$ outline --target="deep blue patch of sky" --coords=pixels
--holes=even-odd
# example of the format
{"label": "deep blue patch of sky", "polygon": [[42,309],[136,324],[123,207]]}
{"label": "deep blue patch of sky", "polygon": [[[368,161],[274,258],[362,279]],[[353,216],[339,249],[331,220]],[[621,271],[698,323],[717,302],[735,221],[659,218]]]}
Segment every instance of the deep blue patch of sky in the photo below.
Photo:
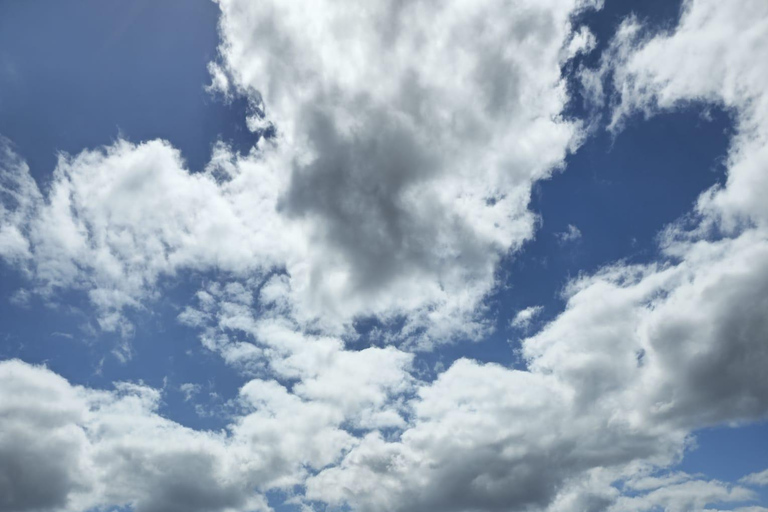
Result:
{"label": "deep blue patch of sky", "polygon": [[203,88],[210,82],[206,64],[217,57],[218,34],[217,30],[218,6],[210,0],[134,0],[127,2],[116,0],[80,0],[76,2],[7,0],[0,3],[0,132],[13,141],[37,178],[49,177],[58,151],[73,153],[111,143],[120,135],[135,142],[158,138],[167,139],[180,150],[192,170],[199,170],[208,162],[212,143],[218,138],[232,142],[238,149],[247,149],[254,140],[245,124],[243,99],[228,105],[211,97]]}

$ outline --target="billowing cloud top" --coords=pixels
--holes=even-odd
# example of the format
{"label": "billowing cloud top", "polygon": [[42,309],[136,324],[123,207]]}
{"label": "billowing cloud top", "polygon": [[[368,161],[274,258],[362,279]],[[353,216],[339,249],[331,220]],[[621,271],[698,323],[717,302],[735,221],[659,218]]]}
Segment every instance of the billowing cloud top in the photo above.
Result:
{"label": "billowing cloud top", "polygon": [[[39,186],[9,140],[0,145],[0,257],[25,278],[29,292],[55,304],[63,292],[85,293],[101,328],[129,338],[133,319],[153,306],[171,279],[188,279],[200,288],[176,320],[198,331],[202,344],[250,379],[226,405],[226,428],[219,432],[191,429],[160,414],[164,390],[124,381],[105,391],[75,385],[46,368],[14,360],[0,361],[0,511],[80,511],[128,506],[139,512],[270,510],[269,491],[283,491],[301,510],[414,511],[687,511],[753,500],[766,472],[747,475],[736,485],[665,469],[681,459],[696,428],[765,419],[768,406],[768,172],[768,4],[761,0],[688,0],[676,28],[657,34],[635,18],[624,20],[594,66],[577,71],[588,106],[608,115],[606,127],[616,133],[639,112],[649,117],[689,105],[713,104],[726,108],[735,120],[727,161],[727,182],[703,192],[687,218],[663,230],[659,261],[634,265],[618,262],[572,280],[564,291],[565,311],[540,323],[541,306],[525,308],[506,321],[523,334],[520,369],[463,358],[432,376],[417,370],[417,353],[451,341],[483,338],[492,328],[485,301],[497,285],[500,262],[534,237],[538,217],[529,207],[533,185],[565,167],[565,158],[587,138],[586,121],[564,117],[570,97],[564,70],[573,57],[595,49],[595,35],[573,22],[582,10],[600,8],[599,2],[555,0],[341,3],[220,0],[220,57],[210,65],[212,93],[249,100],[248,126],[262,137],[247,154],[218,143],[205,170],[190,171],[177,150],[166,141],[127,142],[60,157],[49,184]],[[357,321],[375,319],[378,345],[360,346]],[[560,238],[564,249],[582,235],[571,223]],[[191,384],[183,389],[189,401],[201,390]]]}

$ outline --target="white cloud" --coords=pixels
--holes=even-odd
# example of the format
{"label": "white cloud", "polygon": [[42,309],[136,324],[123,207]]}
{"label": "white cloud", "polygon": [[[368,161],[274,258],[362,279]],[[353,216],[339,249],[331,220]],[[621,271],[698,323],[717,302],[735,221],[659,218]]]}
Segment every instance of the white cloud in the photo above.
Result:
{"label": "white cloud", "polygon": [[575,56],[584,53],[589,53],[594,50],[597,44],[597,40],[594,34],[586,26],[582,26],[575,32],[574,32],[568,45],[568,56]]}
{"label": "white cloud", "polygon": [[152,389],[128,384],[119,385],[115,392],[101,392],[74,386],[49,370],[15,361],[0,362],[0,382],[4,391],[0,398],[0,479],[0,510],[87,510],[95,507],[132,505],[137,512],[174,511],[203,511],[266,510],[263,499],[251,491],[253,483],[245,478],[250,462],[240,459],[222,434],[194,431],[159,417],[156,412],[160,393]]}
{"label": "white cloud", "polygon": [[181,391],[184,396],[184,401],[189,402],[201,392],[202,386],[198,384],[190,383],[184,383],[179,386],[179,390]]}
{"label": "white cloud", "polygon": [[196,327],[202,328],[201,339],[206,347],[221,354],[229,364],[257,374],[267,374],[280,379],[297,380],[291,391],[305,400],[323,402],[337,410],[344,420],[362,428],[402,426],[404,421],[393,398],[411,389],[413,379],[409,374],[413,355],[391,347],[369,347],[358,350],[346,350],[344,341],[334,337],[311,335],[301,332],[296,324],[280,315],[271,315],[264,312],[258,318],[241,293],[231,294],[232,287],[215,284],[206,291],[198,293],[198,309],[188,308],[181,315],[182,322],[193,317]]}
{"label": "white cloud", "polygon": [[266,3],[221,0],[221,63],[211,65],[213,88],[248,96],[253,107],[252,126],[274,125],[277,135],[242,157],[219,145],[206,172],[190,174],[177,151],[162,140],[133,145],[122,140],[107,148],[61,157],[48,190],[41,195],[18,158],[10,154],[2,168],[26,203],[1,219],[4,258],[29,267],[38,290],[49,295],[65,287],[84,290],[98,310],[102,329],[131,331],[121,311],[142,308],[159,293],[162,279],[185,272],[215,269],[241,276],[285,272],[284,298],[291,316],[303,326],[338,334],[349,330],[355,318],[374,316],[386,322],[406,318],[399,336],[426,347],[455,337],[476,338],[488,328],[482,317],[482,301],[495,284],[495,273],[501,257],[518,248],[533,235],[535,216],[528,208],[531,185],[563,166],[565,155],[577,146],[582,136],[579,124],[560,117],[568,98],[560,67],[567,54],[566,45],[589,46],[585,30],[571,37],[570,14],[591,4],[583,0],[450,2],[438,4],[370,2],[352,9],[334,2]]}
{"label": "white cloud", "polygon": [[561,244],[575,241],[581,238],[582,234],[578,227],[577,227],[569,223],[567,230],[563,232],[554,234]]}
{"label": "white cloud", "polygon": [[[359,441],[340,426],[348,420],[347,410],[326,393],[319,397],[303,398],[274,381],[255,379],[243,386],[238,399],[240,406],[225,432],[196,431],[161,417],[157,412],[162,396],[160,391],[137,384],[117,383],[115,391],[99,391],[72,385],[49,370],[13,360],[0,362],[0,381],[3,391],[0,401],[0,487],[0,510],[87,510],[96,507],[130,506],[138,512],[173,511],[225,511],[268,510],[262,492],[271,489],[290,490],[310,473],[335,462],[341,454]],[[368,396],[360,399],[375,402],[377,398]],[[354,376],[347,385],[354,386]]]}
{"label": "white cloud", "polygon": [[84,289],[98,311],[101,325],[106,331],[127,328],[121,313],[125,307],[143,308],[143,301],[156,297],[158,280],[182,271],[216,268],[237,274],[263,271],[285,260],[286,248],[290,243],[291,228],[280,224],[274,213],[277,190],[258,159],[243,161],[223,183],[214,176],[225,164],[220,164],[203,173],[191,174],[185,170],[179,153],[161,140],[136,145],[120,141],[102,150],[86,151],[74,157],[61,156],[46,196],[42,198],[24,165],[3,165],[4,175],[20,184],[13,192],[26,200],[11,219],[5,216],[3,225],[25,233],[28,247],[22,264],[28,268],[39,292],[50,295],[61,289]]}
{"label": "white cloud", "polygon": [[760,472],[758,472],[747,475],[741,479],[740,478],[740,483],[748,485],[764,486],[768,486],[768,469]]}
{"label": "white cloud", "polygon": [[662,510],[669,512],[685,512],[693,510],[703,510],[708,505],[749,501],[755,499],[755,495],[750,491],[741,487],[734,487],[715,481],[691,480],[685,482],[658,488],[636,497],[622,497],[609,510],[613,512],[636,512]]}
{"label": "white cloud", "polygon": [[520,509],[543,510],[571,510],[575,506],[593,510],[603,510],[618,496],[611,483],[633,473],[638,463],[668,464],[678,456],[685,444],[686,432],[667,424],[639,427],[632,422],[632,409],[617,410],[611,400],[596,400],[588,407],[578,399],[579,389],[553,375],[536,371],[516,371],[492,364],[484,365],[461,359],[432,383],[418,387],[418,397],[411,405],[414,411],[412,423],[395,442],[386,442],[375,434],[369,435],[347,455],[339,466],[327,469],[307,481],[307,497],[337,504],[347,503],[358,511],[409,510],[441,510],[450,511]]}
{"label": "white cloud", "polygon": [[25,365],[13,361],[0,363],[0,387],[3,391],[0,395],[0,449],[0,510],[44,510],[62,507],[68,503],[72,491],[88,492],[91,483],[87,475],[88,468],[87,459],[88,442],[85,433],[75,425],[85,418],[85,405],[82,399],[59,377],[49,372],[36,373]]}
{"label": "white cloud", "polygon": [[[357,510],[489,510],[528,507],[535,510],[688,510],[754,498],[753,492],[718,482],[682,479],[643,492],[623,497],[612,491],[611,483],[634,478],[642,468],[664,466],[681,457],[689,432],[708,425],[756,420],[768,415],[768,382],[766,378],[768,326],[764,313],[768,304],[768,242],[763,217],[764,202],[752,201],[768,192],[761,168],[767,83],[758,64],[768,46],[764,40],[768,12],[760,2],[723,3],[702,1],[687,3],[680,29],[638,42],[628,24],[621,30],[611,66],[622,95],[616,111],[622,116],[630,106],[650,114],[685,101],[708,99],[735,108],[738,132],[732,143],[728,183],[704,194],[697,207],[701,222],[692,232],[675,225],[668,229],[662,245],[666,262],[631,266],[620,263],[574,281],[568,289],[566,310],[536,335],[522,342],[530,371],[518,372],[460,361],[429,386],[420,388],[415,423],[393,444],[371,436],[350,452],[339,467],[327,469],[308,482],[308,495],[337,503],[349,503]],[[714,222],[727,229],[727,237],[718,240],[708,229]],[[711,92],[710,96],[675,84],[677,79]],[[733,59],[721,57],[735,48],[742,53]],[[658,68],[670,71],[661,79],[655,72]],[[750,223],[736,222],[736,211]],[[752,188],[737,193],[743,181]],[[723,84],[722,76],[734,78]]]}
{"label": "white cloud", "polygon": [[[563,47],[571,40],[569,15],[589,2],[446,2],[436,4],[372,2],[353,8],[333,2],[266,3],[258,6],[238,0],[222,0],[222,62],[215,75],[225,70],[230,86],[263,106],[260,123],[270,122],[278,131],[277,143],[296,154],[282,204],[286,215],[306,222],[317,250],[304,263],[313,281],[305,281],[290,272],[292,294],[301,289],[305,307],[321,316],[378,315],[385,319],[404,313],[409,317],[405,332],[427,331],[426,337],[440,339],[461,331],[464,336],[477,336],[475,310],[494,283],[494,272],[500,256],[517,248],[532,235],[534,217],[527,209],[532,181],[547,177],[579,139],[579,126],[559,118],[567,98],[560,72]],[[588,45],[588,34],[582,30],[574,39]]]}
{"label": "white cloud", "polygon": [[527,328],[535,317],[539,315],[543,309],[543,306],[531,306],[517,312],[511,323],[512,327],[523,328]]}
{"label": "white cloud", "polygon": [[748,500],[753,495],[745,490],[720,484],[663,482],[664,490],[618,499],[610,484],[635,476],[644,465],[661,468],[679,460],[688,444],[688,433],[704,426],[763,418],[768,412],[768,380],[763,369],[768,362],[765,342],[768,332],[763,313],[768,295],[768,243],[749,235],[722,243],[698,245],[679,266],[613,267],[574,283],[565,313],[523,344],[523,353],[530,359],[528,372],[460,360],[432,384],[420,386],[413,421],[396,442],[387,443],[371,435],[349,453],[338,467],[327,469],[308,481],[308,496],[334,503],[349,503],[356,510],[488,510],[531,507],[536,510],[571,510],[575,506],[587,509],[642,510],[664,505],[669,510],[699,509],[710,503]]}
{"label": "white cloud", "polygon": [[23,228],[25,219],[31,216],[37,208],[42,199],[36,184],[29,174],[28,165],[14,151],[9,141],[0,136],[0,257],[14,264],[19,264],[24,268],[23,263],[30,255],[30,245]]}
{"label": "white cloud", "polygon": [[[594,381],[598,393],[626,379],[619,372],[648,372],[644,393],[657,402],[659,414],[683,413],[692,424],[762,416],[768,399],[767,384],[758,368],[768,357],[764,348],[768,330],[760,312],[768,295],[768,270],[763,263],[768,242],[763,196],[768,190],[764,169],[768,119],[766,115],[768,75],[757,63],[768,59],[768,6],[759,0],[725,3],[706,0],[685,1],[679,26],[673,31],[649,35],[635,19],[624,22],[603,61],[603,71],[611,70],[616,93],[612,126],[618,130],[631,113],[639,111],[648,116],[704,101],[728,107],[736,123],[729,153],[727,182],[702,194],[695,209],[697,225],[691,231],[677,225],[669,227],[661,244],[668,264],[629,267],[620,264],[576,283],[566,311],[528,345],[530,353],[538,355],[537,365],[565,365],[570,377]],[[634,346],[638,358],[603,366],[621,341]],[[601,346],[592,356],[569,359],[567,354],[582,354],[586,344]],[[657,371],[639,370],[654,363],[662,367]],[[735,400],[730,393],[738,388],[744,394]],[[595,370],[607,372],[596,380]],[[726,238],[717,240],[717,227]],[[691,361],[690,366],[680,365],[680,361]],[[570,344],[559,341],[568,335]]]}

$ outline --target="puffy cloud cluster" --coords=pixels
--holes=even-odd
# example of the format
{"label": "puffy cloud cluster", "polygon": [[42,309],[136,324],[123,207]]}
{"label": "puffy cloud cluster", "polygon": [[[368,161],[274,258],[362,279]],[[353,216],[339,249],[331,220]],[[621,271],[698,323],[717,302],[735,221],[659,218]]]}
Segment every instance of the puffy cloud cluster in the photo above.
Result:
{"label": "puffy cloud cluster", "polygon": [[322,307],[322,316],[376,315],[384,319],[406,314],[406,333],[427,331],[427,338],[445,338],[457,331],[468,337],[478,333],[475,310],[492,286],[498,258],[532,237],[535,216],[527,209],[532,182],[548,176],[580,138],[578,125],[559,118],[567,99],[559,67],[566,58],[588,46],[587,32],[571,37],[570,15],[592,2],[565,0],[542,2],[372,2],[353,7],[337,1],[252,4],[242,0],[222,0],[221,63],[213,65],[214,85],[249,96],[255,106],[251,124],[276,130],[278,144],[292,149],[291,180],[282,202],[284,214],[309,224],[314,250],[304,262],[308,279],[302,279],[290,268],[292,291],[302,289]]}
{"label": "puffy cloud cluster", "polygon": [[[648,378],[642,393],[664,410],[681,408],[690,425],[765,415],[768,388],[759,368],[767,359],[768,326],[762,315],[768,300],[766,253],[768,237],[764,196],[768,190],[766,149],[768,141],[768,74],[758,63],[768,58],[768,4],[758,1],[727,3],[706,0],[684,1],[679,26],[672,32],[653,35],[632,18],[621,25],[610,51],[602,59],[601,77],[611,76],[613,114],[611,126],[617,130],[637,111],[649,116],[680,108],[714,104],[730,111],[735,129],[729,150],[727,182],[702,193],[690,218],[667,228],[660,244],[665,263],[632,267],[617,265],[574,284],[566,312],[527,345],[530,355],[544,354],[548,348],[559,347],[556,352],[539,360],[536,364],[566,360],[569,353],[581,354],[585,345],[602,344],[601,354],[609,358],[619,339],[635,348],[638,369],[649,363],[662,365],[662,370]],[[575,356],[568,364],[574,374],[610,387],[614,377],[596,378],[586,372],[597,369],[598,361]],[[631,372],[632,361],[626,359],[623,364],[614,364],[612,372]],[[691,367],[681,369],[680,361],[691,361]]]}
{"label": "puffy cloud cluster", "polygon": [[8,143],[3,145],[4,157],[0,162],[4,194],[15,201],[3,203],[3,236],[14,242],[4,247],[4,256],[26,269],[37,290],[49,296],[60,289],[82,289],[99,311],[99,319],[104,330],[115,330],[126,323],[121,311],[126,307],[141,308],[145,300],[157,295],[159,278],[175,276],[179,272],[217,268],[240,275],[263,272],[282,264],[292,241],[291,228],[279,223],[274,211],[278,190],[273,175],[258,158],[233,160],[224,146],[217,147],[210,167],[204,172],[192,174],[185,169],[180,154],[166,142],[154,141],[138,144],[119,141],[104,150],[85,151],[74,157],[61,155],[46,194],[39,191],[26,166],[12,151]]}
{"label": "puffy cloud cluster", "polygon": [[[768,327],[763,313],[768,305],[768,241],[750,232],[737,239],[697,245],[682,263],[661,267],[613,267],[574,283],[566,311],[536,335],[524,341],[522,350],[529,361],[529,371],[517,371],[460,360],[428,387],[420,388],[414,423],[396,443],[383,443],[374,436],[351,451],[339,467],[326,470],[310,481],[308,490],[327,501],[353,503],[355,510],[574,510],[653,510],[657,505],[667,510],[701,510],[706,503],[745,500],[754,495],[746,490],[705,484],[713,493],[697,492],[698,482],[651,492],[641,498],[618,498],[613,484],[636,473],[638,465],[665,466],[681,457],[688,433],[703,426],[764,418],[768,411],[768,381],[763,370],[768,362]],[[383,488],[377,483],[381,472],[395,480]]]}
{"label": "puffy cloud cluster", "polygon": [[302,325],[337,334],[350,329],[355,319],[373,316],[387,323],[405,319],[399,336],[424,346],[457,336],[477,337],[485,330],[481,301],[494,286],[498,260],[532,237],[536,217],[528,208],[531,184],[552,174],[581,139],[579,124],[560,117],[568,98],[560,65],[572,55],[589,49],[592,36],[584,29],[572,34],[570,15],[593,4],[584,0],[449,2],[371,2],[352,8],[342,2],[253,2],[222,0],[220,62],[211,64],[213,88],[249,97],[252,108],[249,124],[257,132],[271,135],[246,155],[236,155],[220,144],[205,172],[190,173],[176,150],[162,140],[136,144],[120,141],[107,148],[61,157],[48,190],[39,193],[21,161],[6,148],[2,166],[5,194],[24,199],[15,209],[2,212],[3,257],[28,269],[40,292],[72,287],[87,291],[105,329],[131,328],[120,313],[125,307],[140,308],[157,293],[160,280],[183,272],[213,269],[242,276],[282,273],[287,277],[283,300],[290,302],[292,317]]}
{"label": "puffy cloud cluster", "polygon": [[[414,425],[395,443],[383,443],[374,437],[352,450],[342,463],[310,480],[308,491],[326,500],[351,503],[356,510],[655,510],[701,510],[716,503],[745,501],[754,495],[746,489],[713,482],[693,481],[664,485],[635,496],[619,496],[614,485],[649,467],[670,464],[683,452],[687,433],[703,426],[763,419],[768,413],[768,381],[763,370],[768,362],[768,326],[764,313],[768,305],[768,243],[762,198],[768,193],[764,158],[768,77],[757,63],[768,57],[768,9],[763,2],[725,3],[703,0],[686,2],[678,29],[644,39],[638,24],[625,23],[604,60],[602,77],[613,76],[615,128],[630,114],[640,110],[650,115],[704,100],[728,107],[733,113],[737,126],[729,154],[727,183],[703,193],[690,223],[670,226],[661,245],[663,261],[645,265],[616,264],[572,283],[566,293],[567,310],[522,344],[529,371],[523,372],[459,362],[440,376],[432,388],[421,389]],[[386,485],[373,485],[384,472]]]}
{"label": "puffy cloud cluster", "polygon": [[[130,506],[138,512],[268,510],[263,493],[270,488],[289,491],[309,474],[331,464],[359,441],[343,428],[351,420],[351,409],[371,411],[360,415],[363,419],[382,417],[376,426],[388,423],[379,408],[393,386],[387,381],[386,369],[377,375],[363,365],[372,358],[345,352],[342,364],[352,359],[356,372],[309,377],[289,390],[274,380],[253,379],[243,386],[230,408],[233,415],[225,432],[195,431],[162,417],[158,412],[162,404],[162,392],[139,384],[117,383],[115,391],[101,391],[75,386],[46,368],[28,365],[15,359],[0,363],[0,511],[62,510],[83,511],[97,507]],[[376,368],[384,367],[383,357],[376,358]],[[408,378],[402,371],[398,378]]]}
{"label": "puffy cloud cluster", "polygon": [[60,510],[87,510],[95,507],[131,505],[136,511],[211,511],[264,510],[263,501],[251,492],[251,482],[242,479],[245,470],[260,463],[254,460],[238,460],[221,434],[196,432],[164,419],[156,414],[160,396],[156,390],[131,384],[120,384],[115,392],[101,392],[73,386],[51,371],[12,360],[0,363],[0,381],[3,391],[0,396],[0,511]]}

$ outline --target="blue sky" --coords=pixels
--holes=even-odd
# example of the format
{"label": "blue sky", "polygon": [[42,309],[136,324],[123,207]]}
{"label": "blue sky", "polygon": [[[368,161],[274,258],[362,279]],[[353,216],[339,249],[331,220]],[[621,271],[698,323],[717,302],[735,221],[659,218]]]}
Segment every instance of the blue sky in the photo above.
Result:
{"label": "blue sky", "polygon": [[[489,2],[481,7],[447,4],[434,12],[382,2],[358,11],[331,5],[258,5],[244,0],[133,2],[0,2],[0,301],[0,411],[11,425],[0,429],[0,468],[0,510],[315,510],[768,510],[768,449],[765,304],[766,188],[763,136],[768,136],[767,75],[755,69],[768,53],[768,9],[758,0],[722,5],[710,0],[631,2]],[[104,481],[126,479],[117,489],[105,490]]]}

